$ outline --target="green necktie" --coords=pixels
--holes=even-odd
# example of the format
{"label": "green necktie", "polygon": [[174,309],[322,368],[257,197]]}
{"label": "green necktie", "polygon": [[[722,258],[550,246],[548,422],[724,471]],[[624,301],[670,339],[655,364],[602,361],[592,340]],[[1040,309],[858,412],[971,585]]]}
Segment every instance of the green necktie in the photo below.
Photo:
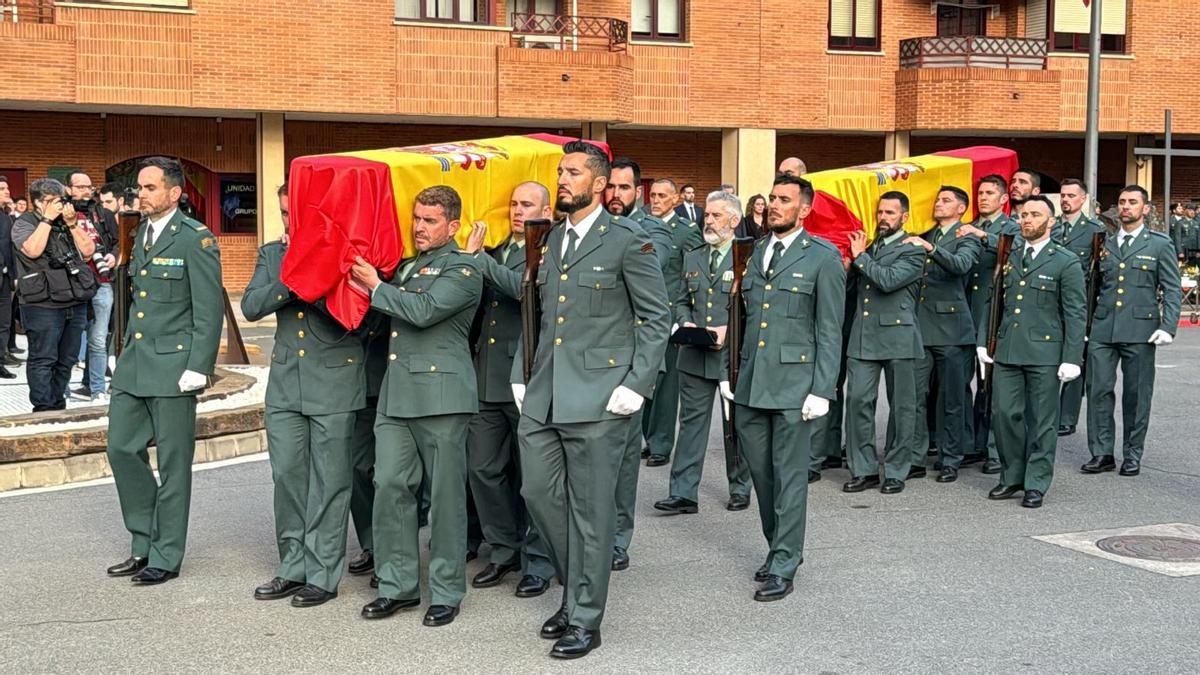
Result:
{"label": "green necktie", "polygon": [[506,264],[519,247],[518,243],[515,240],[510,242],[510,244],[505,248],[503,263]]}
{"label": "green necktie", "polygon": [[1023,270],[1027,272],[1032,263],[1034,250],[1033,246],[1027,246],[1021,261]]}
{"label": "green necktie", "polygon": [[562,257],[563,268],[564,270],[568,268],[572,262],[578,238],[578,234],[574,228],[567,228],[567,245]]}
{"label": "green necktie", "polygon": [[1119,244],[1119,251],[1122,257],[1124,257],[1127,251],[1129,243],[1132,238],[1133,237],[1129,235],[1125,235],[1127,236],[1122,237]]}
{"label": "green necktie", "polygon": [[780,260],[784,252],[785,248],[781,241],[777,241],[773,247],[773,252],[768,271],[768,276],[773,276],[774,274],[773,266]]}
{"label": "green necktie", "polygon": [[717,271],[719,265],[720,257],[720,252],[718,249],[714,249],[711,253],[710,260],[710,275],[715,275]]}

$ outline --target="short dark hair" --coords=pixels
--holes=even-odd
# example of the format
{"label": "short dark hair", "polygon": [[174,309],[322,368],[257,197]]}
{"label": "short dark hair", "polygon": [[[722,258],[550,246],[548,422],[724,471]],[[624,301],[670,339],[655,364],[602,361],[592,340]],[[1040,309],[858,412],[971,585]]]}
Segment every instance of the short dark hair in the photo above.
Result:
{"label": "short dark hair", "polygon": [[686,190],[690,188],[694,190],[694,185],[688,183],[683,185],[680,189],[681,192]]}
{"label": "short dark hair", "polygon": [[1085,195],[1088,191],[1086,183],[1079,179],[1073,178],[1067,178],[1060,182],[1060,188],[1070,186],[1078,186]]}
{"label": "short dark hair", "polygon": [[122,187],[119,182],[111,181],[103,184],[97,193],[101,195],[106,194],[111,194],[118,197],[122,191]]}
{"label": "short dark hair", "polygon": [[1053,218],[1056,214],[1056,210],[1052,201],[1047,197],[1043,195],[1033,195],[1023,201],[1022,206],[1027,205],[1033,202],[1037,202],[1044,203],[1047,207],[1049,211],[1049,215]]}
{"label": "short dark hair", "polygon": [[8,180],[7,176],[0,174],[0,183],[8,184]]}
{"label": "short dark hair", "polygon": [[33,181],[29,186],[29,191],[30,199],[35,202],[39,201],[47,196],[64,197],[66,192],[64,185],[57,180],[52,178],[42,178]]}
{"label": "short dark hair", "polygon": [[903,213],[908,213],[910,209],[910,203],[908,195],[899,191],[888,191],[880,196],[879,201],[888,200],[895,200],[900,203]]}
{"label": "short dark hair", "polygon": [[956,186],[944,185],[939,188],[938,193],[946,192],[950,193],[967,208],[970,204],[970,198],[964,190]]}
{"label": "short dark hair", "polygon": [[611,172],[612,165],[608,154],[598,146],[593,143],[582,140],[572,140],[563,145],[563,155],[580,153],[587,155],[586,166],[592,171],[594,176],[602,176],[607,179]]}
{"label": "short dark hair", "polygon": [[[980,179],[979,186],[988,183],[997,186],[1001,192],[1007,194],[1008,190],[1008,182],[1001,176],[997,174],[989,174]],[[976,189],[978,190],[978,185]]]}
{"label": "short dark hair", "polygon": [[778,174],[772,184],[776,186],[783,185],[797,185],[801,195],[802,201],[811,205],[814,200],[814,190],[812,184],[804,178],[787,174]]}
{"label": "short dark hair", "polygon": [[1172,203],[1171,208],[1173,210],[1182,206],[1182,202],[1176,202]]}
{"label": "short dark hair", "polygon": [[150,157],[143,161],[139,170],[153,167],[162,170],[164,177],[164,181],[167,187],[178,187],[183,188],[185,183],[185,178],[182,166],[179,161],[171,158],[159,156]]}
{"label": "short dark hair", "polygon": [[1030,176],[1032,185],[1037,188],[1041,188],[1041,174],[1034,170],[1024,167],[1019,167],[1015,173],[1024,173]]}
{"label": "short dark hair", "polygon": [[611,162],[610,168],[610,172],[619,169],[630,169],[633,174],[633,179],[635,187],[641,186],[641,172],[640,165],[635,161],[627,157],[621,157]]}
{"label": "short dark hair", "polygon": [[283,183],[277,190],[277,196],[282,197],[288,195],[288,187],[289,185],[286,179]]}
{"label": "short dark hair", "polygon": [[1139,185],[1128,185],[1121,190],[1119,194],[1123,194],[1131,192],[1135,192],[1140,194],[1144,202],[1149,203],[1149,194],[1146,189]]}
{"label": "short dark hair", "polygon": [[87,175],[87,173],[80,169],[74,169],[67,173],[65,178],[65,182],[64,186],[70,188],[73,183],[73,179],[75,175]]}
{"label": "short dark hair", "polygon": [[425,188],[415,197],[415,203],[427,206],[441,206],[448,222],[459,220],[461,216],[462,204],[461,198],[455,189],[446,185],[438,185]]}

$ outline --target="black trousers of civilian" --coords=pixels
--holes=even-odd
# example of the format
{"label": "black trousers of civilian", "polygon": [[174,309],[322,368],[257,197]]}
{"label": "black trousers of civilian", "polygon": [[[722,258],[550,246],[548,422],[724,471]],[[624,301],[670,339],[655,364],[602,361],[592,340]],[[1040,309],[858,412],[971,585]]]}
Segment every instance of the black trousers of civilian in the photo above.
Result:
{"label": "black trousers of civilian", "polygon": [[86,325],[87,315],[87,303],[83,303],[67,308],[52,308],[26,305],[22,309],[22,323],[29,341],[29,354],[27,362],[27,375],[33,412],[65,409],[64,392],[69,381],[71,370],[78,358],[82,332]]}

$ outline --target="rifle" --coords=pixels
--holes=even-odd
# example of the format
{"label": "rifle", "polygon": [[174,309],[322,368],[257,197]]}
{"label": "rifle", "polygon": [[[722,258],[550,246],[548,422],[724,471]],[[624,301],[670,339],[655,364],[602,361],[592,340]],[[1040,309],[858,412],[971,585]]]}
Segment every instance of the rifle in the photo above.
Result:
{"label": "rifle", "polygon": [[[1106,233],[1103,231],[1092,234],[1091,253],[1087,271],[1087,289],[1085,339],[1083,347],[1083,355],[1079,382],[1084,383],[1087,367],[1088,341],[1092,328],[1094,315],[1098,300],[1102,281],[1100,270],[1100,265],[1106,239]],[[1084,384],[1084,392],[1086,396],[1087,388]]]}
{"label": "rifle", "polygon": [[[996,352],[998,331],[1003,318],[1004,302],[1004,293],[1003,282],[1014,237],[1010,234],[1002,234],[998,237],[996,262],[992,274],[992,284],[990,297],[986,346],[988,355],[993,357]],[[983,423],[989,430],[991,426],[992,405],[991,407],[993,372],[994,368],[989,364],[983,367],[981,380],[984,388],[984,398]]]}
{"label": "rifle", "polygon": [[[739,377],[740,363],[740,355],[745,329],[746,317],[744,300],[742,290],[742,279],[754,248],[755,238],[743,237],[732,240],[732,257],[733,279],[729,293],[727,338],[729,382],[731,390],[735,391]],[[734,426],[734,407],[731,401],[722,406],[727,409],[727,424],[724,431],[726,452],[733,454],[731,465],[737,470],[740,469],[741,459],[737,444]]]}
{"label": "rifle", "polygon": [[113,316],[113,356],[119,356],[123,349],[125,331],[128,324],[129,310],[132,302],[131,281],[129,271],[136,232],[142,220],[142,213],[130,208],[137,196],[133,188],[126,188],[125,199],[126,208],[117,215],[118,229],[117,245],[115,250],[116,264],[113,283],[114,297]]}
{"label": "rifle", "polygon": [[537,281],[538,272],[543,259],[542,246],[553,226],[552,221],[545,219],[533,219],[525,222],[525,235],[526,243],[524,248],[526,264],[521,284],[521,314],[523,359],[522,364],[524,381],[527,385],[531,378],[539,338],[541,311],[540,300],[538,296]]}

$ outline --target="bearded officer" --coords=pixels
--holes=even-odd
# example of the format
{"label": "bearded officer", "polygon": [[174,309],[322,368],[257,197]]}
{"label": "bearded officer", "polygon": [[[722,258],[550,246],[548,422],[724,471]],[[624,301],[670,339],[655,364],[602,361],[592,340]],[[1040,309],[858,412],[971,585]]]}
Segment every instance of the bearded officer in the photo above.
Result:
{"label": "bearded officer", "polygon": [[1119,364],[1122,372],[1123,443],[1120,476],[1139,475],[1150,415],[1155,371],[1156,348],[1171,344],[1177,329],[1182,299],[1180,276],[1175,248],[1168,235],[1150,231],[1145,222],[1149,196],[1143,187],[1133,185],[1123,189],[1118,198],[1118,212],[1121,228],[1116,235],[1107,238],[1100,268],[1101,284],[1088,346],[1088,446],[1093,458],[1082,466],[1083,473],[1094,474],[1116,469],[1114,455],[1115,434],[1114,421],[1116,373]]}
{"label": "bearded officer", "polygon": [[828,413],[830,401],[835,395],[840,360],[846,277],[840,253],[833,245],[807,233],[803,225],[812,208],[814,192],[808,180],[788,175],[779,175],[770,194],[768,222],[772,235],[759,241],[742,280],[747,320],[736,393],[730,390],[727,363],[720,387],[722,395],[735,403],[735,423],[739,446],[747,459],[758,500],[760,520],[769,549],[768,558],[753,578],[761,584],[753,599],[764,602],[780,600],[792,592],[794,576],[803,559],[812,423]]}
{"label": "bearded officer", "polygon": [[421,190],[413,207],[413,233],[418,255],[403,266],[391,283],[383,283],[372,266],[359,257],[352,270],[354,278],[371,292],[371,307],[392,317],[387,371],[381,390],[375,428],[376,446],[374,522],[375,566],[380,596],[362,608],[363,618],[380,619],[420,604],[418,512],[422,481],[429,483],[431,524],[429,578],[431,601],[423,620],[425,626],[443,626],[455,620],[466,589],[465,562],[467,550],[466,439],[471,416],[478,411],[478,397],[468,338],[483,285],[472,257],[458,254],[459,248],[453,238],[458,229],[462,203],[455,189],[442,185]]}
{"label": "bearded officer", "polygon": [[[663,282],[651,241],[634,222],[607,214],[600,203],[610,172],[608,155],[598,147],[583,141],[566,143],[559,170],[556,210],[567,215],[565,222],[550,233],[537,279],[542,317],[530,381],[524,384],[520,346],[511,376],[515,401],[522,414],[518,427],[523,479],[522,492],[539,533],[547,541],[554,566],[565,587],[562,607],[542,626],[541,637],[556,640],[550,655],[556,658],[579,658],[599,646],[612,566],[611,546],[615,533],[617,475],[630,433],[630,415],[642,408],[662,361],[670,323]],[[578,396],[579,391],[611,392],[597,396]]]}
{"label": "bearded officer", "polygon": [[[255,599],[272,600],[292,595],[291,605],[298,607],[316,606],[335,598],[345,562],[346,533],[351,496],[352,448],[357,410],[365,406],[364,334],[346,330],[326,312],[324,301],[308,303],[295,297],[281,280],[280,272],[289,241],[287,228],[281,239],[261,246],[253,276],[242,296],[241,307],[246,319],[254,322],[274,313],[276,322],[264,416],[274,488],[274,512],[280,563],[276,576],[254,590]],[[281,201],[286,198],[286,184],[280,191]]]}
{"label": "bearded officer", "polygon": [[[713,403],[721,377],[722,364],[728,357],[726,338],[728,324],[729,292],[733,279],[732,240],[741,217],[741,204],[736,195],[718,191],[708,195],[704,212],[705,224],[703,234],[706,244],[687,253],[683,265],[683,291],[674,304],[674,317],[678,326],[703,328],[717,334],[718,348],[687,345],[679,346],[680,429],[678,446],[672,463],[669,498],[654,503],[654,509],[673,514],[697,513],[699,488],[712,420]],[[728,511],[748,509],[750,486],[748,467],[735,444],[723,433],[727,483],[729,487]]]}
{"label": "bearded officer", "polygon": [[[107,570],[110,576],[131,576],[134,584],[155,585],[177,577],[185,550],[191,489],[191,467],[194,454],[197,395],[206,387],[215,367],[224,315],[220,258],[215,236],[201,223],[185,216],[178,208],[185,181],[182,166],[175,160],[156,156],[145,161],[138,175],[139,201],[145,220],[135,235],[130,272],[132,279],[132,300],[123,348],[114,370],[109,417],[107,453],[127,530],[132,534],[131,558]],[[150,465],[146,447],[153,441],[157,448],[158,481]]]}

